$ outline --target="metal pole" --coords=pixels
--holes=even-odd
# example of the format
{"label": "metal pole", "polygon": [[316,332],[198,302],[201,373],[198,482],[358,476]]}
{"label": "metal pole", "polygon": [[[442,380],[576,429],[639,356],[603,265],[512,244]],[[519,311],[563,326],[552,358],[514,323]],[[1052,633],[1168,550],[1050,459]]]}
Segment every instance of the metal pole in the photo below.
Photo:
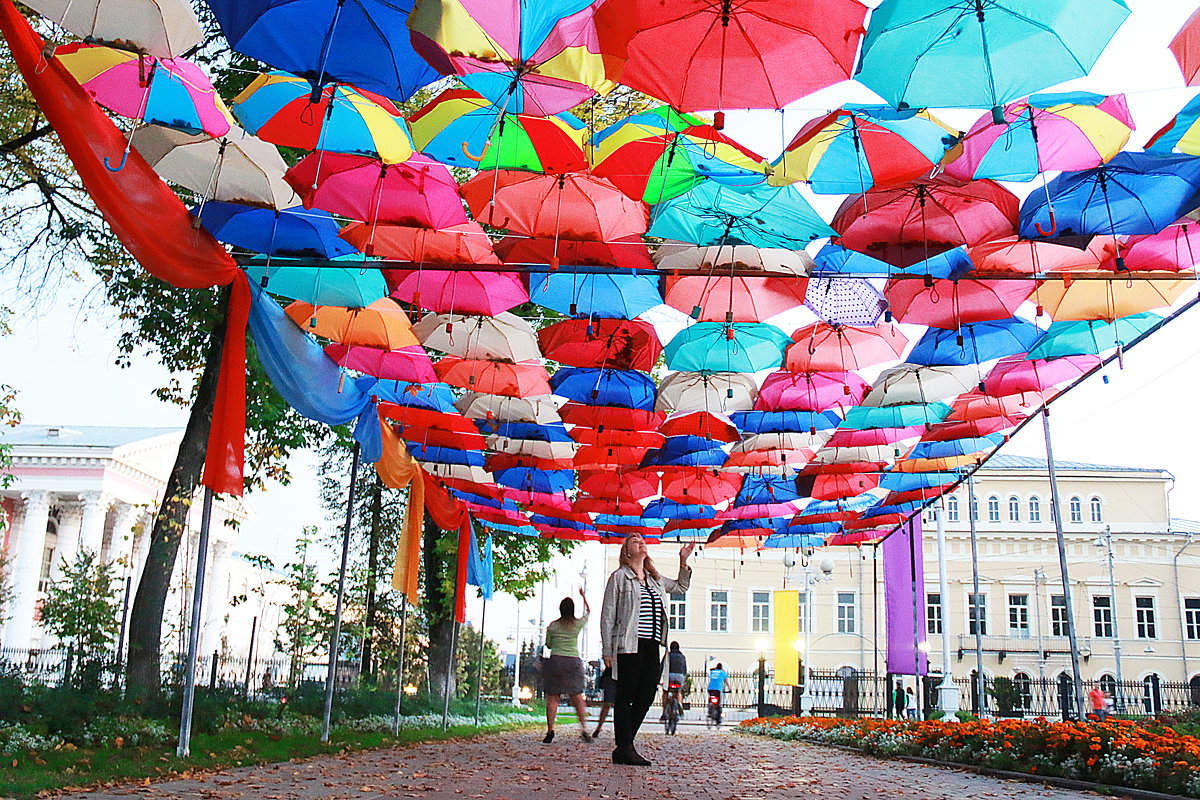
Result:
{"label": "metal pole", "polygon": [[[1119,713],[1124,711],[1123,693],[1123,681],[1121,661],[1121,647],[1117,619],[1116,601],[1111,526],[1106,525],[1103,536],[1107,551],[1110,591],[1110,611],[1113,623],[1114,653],[1117,688],[1116,709]],[[1176,584],[1178,575],[1176,571]]]}
{"label": "metal pole", "polygon": [[482,681],[484,643],[485,639],[484,634],[484,628],[486,620],[487,599],[483,599],[479,635],[479,642],[477,654],[476,697],[475,708],[475,724],[478,728],[479,723]]}
{"label": "metal pole", "polygon": [[1077,719],[1083,721],[1085,707],[1082,686],[1072,596],[1069,578],[1060,500],[1057,483],[1056,471],[1052,447],[1048,408],[1043,407],[1042,412],[1048,471],[1059,561],[1066,608],[1067,624],[1072,667]]}
{"label": "metal pole", "polygon": [[520,673],[522,650],[522,644],[520,636],[521,619],[520,604],[520,599],[517,600],[516,617],[515,646],[516,652],[514,664],[514,671],[512,689],[512,704],[517,707],[521,706],[520,695]]}
{"label": "metal pole", "polygon": [[126,575],[125,579],[124,596],[121,617],[121,621],[116,651],[116,663],[114,684],[120,680],[120,676],[123,670],[123,653],[125,645],[125,639],[131,591],[131,576]]}
{"label": "metal pole", "polygon": [[354,493],[359,463],[360,448],[357,440],[353,446],[351,471],[348,491],[347,508],[343,533],[337,595],[335,605],[334,622],[330,640],[328,670],[326,680],[324,707],[320,742],[327,743],[330,739],[331,716],[338,657],[338,646],[340,638],[341,618],[345,589],[350,537],[354,506]]}
{"label": "metal pole", "polygon": [[882,697],[879,691],[879,617],[878,594],[878,545],[874,544],[872,553],[873,573],[873,623],[874,631],[873,635],[874,643],[874,681],[876,689],[877,703],[881,700],[886,698],[886,684]]}
{"label": "metal pole", "polygon": [[860,619],[855,631],[859,634],[859,661],[858,668],[860,673],[865,672],[865,638],[862,634],[862,628],[865,624],[865,616],[860,612],[864,605],[863,576],[863,566],[862,545],[858,544],[855,551],[858,557],[858,592],[856,596]]}
{"label": "metal pole", "polygon": [[982,646],[982,629],[984,622],[980,600],[976,517],[976,508],[973,473],[968,475],[967,487],[968,495],[968,512],[971,542],[973,590],[972,607],[974,611],[975,632],[976,669],[975,702],[978,713],[983,714],[985,707],[985,700]]}
{"label": "metal pole", "polygon": [[198,549],[193,586],[193,596],[188,643],[187,662],[184,678],[184,687],[177,757],[189,757],[197,664],[200,634],[201,613],[213,498],[212,489],[205,487],[204,492]]}
{"label": "metal pole", "polygon": [[766,674],[765,665],[765,653],[760,651],[758,662],[757,708],[757,716],[761,718],[766,716],[765,703],[765,678]]}
{"label": "metal pole", "polygon": [[451,686],[453,681],[454,669],[454,664],[457,646],[459,624],[456,619],[452,628],[452,639],[450,652],[446,670],[446,678],[444,686],[444,699],[441,723],[442,730],[447,729],[447,724],[451,691]]}
{"label": "metal pole", "polygon": [[1043,631],[1041,607],[1041,584],[1044,579],[1044,571],[1040,568],[1035,568],[1034,572],[1035,586],[1035,603],[1036,625],[1038,644],[1038,658],[1039,682],[1043,692],[1045,691],[1045,647]]}
{"label": "metal pole", "polygon": [[[1177,605],[1182,602],[1180,588],[1178,559],[1191,544],[1192,535],[1188,532],[1186,542],[1173,556],[1173,569],[1175,590],[1181,637],[1180,642],[1183,671],[1183,680],[1187,682],[1189,670],[1187,652],[1187,642],[1185,618],[1186,611]],[[1114,635],[1118,634],[1115,627],[1115,609],[1114,612]]]}
{"label": "metal pole", "polygon": [[401,595],[401,611],[400,642],[397,669],[397,694],[394,713],[393,728],[394,733],[399,733],[404,687],[405,641],[405,635],[408,607],[407,595]]}
{"label": "metal pole", "polygon": [[[918,720],[923,718],[923,708],[920,699],[923,686],[920,673],[920,643],[921,639],[920,630],[921,619],[920,608],[916,588],[915,529],[911,520],[908,527],[910,554],[911,599],[912,603],[914,633],[914,682],[918,692],[914,696],[916,703],[914,714]],[[913,518],[919,521],[919,516]]]}
{"label": "metal pole", "polygon": [[939,582],[939,609],[943,678],[939,688],[939,707],[949,719],[959,710],[959,693],[953,679],[950,642],[948,630],[948,619],[945,612],[949,597],[944,521],[942,511],[943,502],[939,500],[938,504],[933,507],[936,526]]}
{"label": "metal pole", "polygon": [[247,657],[247,667],[244,688],[244,696],[249,697],[253,668],[253,660],[258,617],[257,615],[252,618],[252,627],[250,637],[250,642]]}

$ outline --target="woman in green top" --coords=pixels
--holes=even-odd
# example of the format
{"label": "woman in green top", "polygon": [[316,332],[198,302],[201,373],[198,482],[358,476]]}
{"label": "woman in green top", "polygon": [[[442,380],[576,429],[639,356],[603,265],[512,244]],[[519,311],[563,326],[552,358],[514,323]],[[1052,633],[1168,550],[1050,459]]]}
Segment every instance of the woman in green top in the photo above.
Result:
{"label": "woman in green top", "polygon": [[554,737],[554,726],[561,694],[569,695],[570,701],[576,710],[582,729],[581,737],[586,743],[592,740],[586,728],[586,704],[583,696],[585,681],[583,665],[578,649],[578,635],[587,621],[591,609],[581,588],[580,593],[584,608],[583,616],[576,619],[574,601],[569,596],[560,602],[560,617],[547,625],[544,642],[552,654],[543,662],[543,676],[546,701],[547,729],[543,742],[550,743]]}

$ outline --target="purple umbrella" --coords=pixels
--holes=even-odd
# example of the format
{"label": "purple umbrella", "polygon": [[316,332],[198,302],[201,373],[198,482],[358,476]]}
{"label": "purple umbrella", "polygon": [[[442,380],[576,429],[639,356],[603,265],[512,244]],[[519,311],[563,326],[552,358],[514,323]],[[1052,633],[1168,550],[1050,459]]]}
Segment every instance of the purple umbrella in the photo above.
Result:
{"label": "purple umbrella", "polygon": [[812,277],[809,282],[804,304],[827,323],[837,325],[873,326],[880,320],[887,306],[886,298],[865,279],[836,277],[832,278]]}

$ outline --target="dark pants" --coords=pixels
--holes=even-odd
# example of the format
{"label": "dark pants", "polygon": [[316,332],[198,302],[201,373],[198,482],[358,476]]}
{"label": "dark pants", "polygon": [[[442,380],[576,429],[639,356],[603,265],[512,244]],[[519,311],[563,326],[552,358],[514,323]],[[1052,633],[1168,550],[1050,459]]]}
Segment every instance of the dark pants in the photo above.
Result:
{"label": "dark pants", "polygon": [[613,714],[615,742],[618,747],[632,746],[634,740],[645,716],[655,699],[661,676],[662,667],[659,642],[649,639],[639,639],[637,654],[618,654],[617,659],[617,688]]}

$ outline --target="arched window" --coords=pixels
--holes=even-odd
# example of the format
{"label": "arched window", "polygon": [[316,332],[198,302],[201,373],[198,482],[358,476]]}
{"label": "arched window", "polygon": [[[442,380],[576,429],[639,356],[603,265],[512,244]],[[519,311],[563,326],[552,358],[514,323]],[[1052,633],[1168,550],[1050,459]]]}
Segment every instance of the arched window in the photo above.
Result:
{"label": "arched window", "polygon": [[1015,496],[1011,496],[1008,501],[1009,522],[1020,522],[1020,503],[1019,498]]}
{"label": "arched window", "polygon": [[1070,499],[1069,504],[1069,519],[1071,523],[1081,523],[1083,518],[1082,515],[1082,505],[1080,497],[1075,496]]}
{"label": "arched window", "polygon": [[1143,705],[1147,713],[1153,715],[1158,715],[1161,711],[1161,695],[1160,678],[1157,673],[1151,673],[1142,680],[1143,688]]}
{"label": "arched window", "polygon": [[1115,698],[1117,689],[1116,678],[1111,674],[1105,673],[1099,677],[1098,682],[1101,689],[1106,694]]}
{"label": "arched window", "polygon": [[994,495],[988,498],[987,506],[988,508],[988,521],[994,523],[1000,522],[1000,501],[998,497]]}
{"label": "arched window", "polygon": [[1017,708],[1023,710],[1030,710],[1032,707],[1032,682],[1030,676],[1023,672],[1017,671],[1012,678],[1018,697],[1017,704]]}
{"label": "arched window", "polygon": [[1030,497],[1028,502],[1029,522],[1038,523],[1041,521],[1041,513],[1040,498],[1036,497]]}
{"label": "arched window", "polygon": [[1091,521],[1094,523],[1098,523],[1103,522],[1102,503],[1099,497],[1092,497],[1090,503]]}
{"label": "arched window", "polygon": [[978,496],[971,496],[971,516],[974,521],[979,521],[979,508],[980,504]]}
{"label": "arched window", "polygon": [[959,522],[959,501],[957,496],[951,495],[946,502],[947,520],[951,522]]}

